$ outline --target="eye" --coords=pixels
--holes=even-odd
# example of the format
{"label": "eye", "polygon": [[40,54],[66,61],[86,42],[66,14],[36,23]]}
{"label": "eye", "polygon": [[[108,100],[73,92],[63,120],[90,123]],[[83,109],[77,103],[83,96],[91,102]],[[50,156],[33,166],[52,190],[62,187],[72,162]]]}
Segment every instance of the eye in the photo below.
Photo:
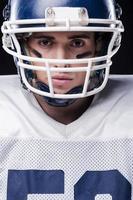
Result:
{"label": "eye", "polygon": [[76,48],[80,48],[84,46],[85,44],[84,40],[80,39],[75,39],[71,41],[70,46]]}
{"label": "eye", "polygon": [[48,39],[42,39],[38,41],[39,45],[40,45],[44,47],[48,47],[52,46],[53,42],[52,40]]}

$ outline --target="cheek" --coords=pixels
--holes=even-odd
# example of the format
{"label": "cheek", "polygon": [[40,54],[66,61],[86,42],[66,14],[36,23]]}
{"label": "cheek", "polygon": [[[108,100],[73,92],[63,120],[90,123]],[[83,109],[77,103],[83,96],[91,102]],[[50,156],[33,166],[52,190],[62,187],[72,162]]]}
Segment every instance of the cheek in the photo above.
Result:
{"label": "cheek", "polygon": [[90,48],[92,53],[92,57],[94,57],[95,56],[96,46],[94,42],[93,41],[90,45]]}
{"label": "cheek", "polygon": [[84,84],[85,79],[86,75],[86,72],[79,72],[81,73],[76,73],[75,78],[75,83],[78,85]]}
{"label": "cheek", "polygon": [[42,81],[40,82],[48,83],[47,73],[43,71],[36,71],[35,74],[36,72],[36,76],[37,80]]}
{"label": "cheek", "polygon": [[[29,54],[31,57],[46,58],[53,58],[53,57],[55,53],[53,50],[49,49],[42,48],[37,45],[33,43],[34,44],[28,45],[28,50]],[[40,62],[39,64],[38,62],[39,66],[41,66]]]}
{"label": "cheek", "polygon": [[95,55],[96,47],[96,43],[94,39],[92,39],[88,45],[88,49],[91,50],[92,54]]}

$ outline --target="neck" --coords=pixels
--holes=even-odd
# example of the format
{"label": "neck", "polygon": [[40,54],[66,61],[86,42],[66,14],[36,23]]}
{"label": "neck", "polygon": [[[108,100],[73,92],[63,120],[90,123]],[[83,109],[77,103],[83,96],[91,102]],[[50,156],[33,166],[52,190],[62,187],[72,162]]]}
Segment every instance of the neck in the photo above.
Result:
{"label": "neck", "polygon": [[59,122],[66,125],[71,123],[80,117],[86,110],[90,105],[92,101],[94,96],[92,96],[76,100],[74,103],[66,107],[56,107],[52,106],[45,102],[42,96],[36,95],[35,96],[39,104],[45,113],[49,115],[50,117]]}

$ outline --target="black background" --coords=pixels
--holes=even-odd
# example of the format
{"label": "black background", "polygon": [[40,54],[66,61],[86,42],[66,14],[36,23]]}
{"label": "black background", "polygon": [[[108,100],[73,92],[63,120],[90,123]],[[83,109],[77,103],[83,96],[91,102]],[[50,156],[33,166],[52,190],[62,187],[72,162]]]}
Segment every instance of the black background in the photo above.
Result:
{"label": "black background", "polygon": [[[133,74],[132,58],[133,58],[132,48],[133,38],[132,40],[133,30],[133,0],[118,0],[118,2],[121,6],[123,11],[122,20],[125,28],[125,32],[123,34],[122,43],[121,47],[119,51],[113,58],[113,64],[111,68],[111,73],[116,74]],[[5,52],[4,51],[1,46],[1,39],[2,35],[0,32],[0,73],[1,75],[8,74],[14,74],[16,73],[16,69],[14,64],[13,62],[13,58]],[[0,2],[0,26],[2,23],[3,18],[2,15],[2,11],[6,1],[2,1],[4,2]]]}

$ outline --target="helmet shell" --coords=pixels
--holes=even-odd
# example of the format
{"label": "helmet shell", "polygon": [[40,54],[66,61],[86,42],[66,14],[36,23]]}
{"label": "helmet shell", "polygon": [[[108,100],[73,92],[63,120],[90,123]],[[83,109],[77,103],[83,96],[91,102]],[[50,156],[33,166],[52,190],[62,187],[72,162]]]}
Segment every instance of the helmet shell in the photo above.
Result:
{"label": "helmet shell", "polygon": [[45,18],[45,12],[46,8],[51,7],[82,7],[86,8],[88,12],[89,18],[109,19],[115,20],[116,19],[115,4],[114,0],[27,0],[10,0],[8,4],[8,5],[10,8],[10,17],[9,15],[10,20],[14,20],[31,19],[36,19]]}

